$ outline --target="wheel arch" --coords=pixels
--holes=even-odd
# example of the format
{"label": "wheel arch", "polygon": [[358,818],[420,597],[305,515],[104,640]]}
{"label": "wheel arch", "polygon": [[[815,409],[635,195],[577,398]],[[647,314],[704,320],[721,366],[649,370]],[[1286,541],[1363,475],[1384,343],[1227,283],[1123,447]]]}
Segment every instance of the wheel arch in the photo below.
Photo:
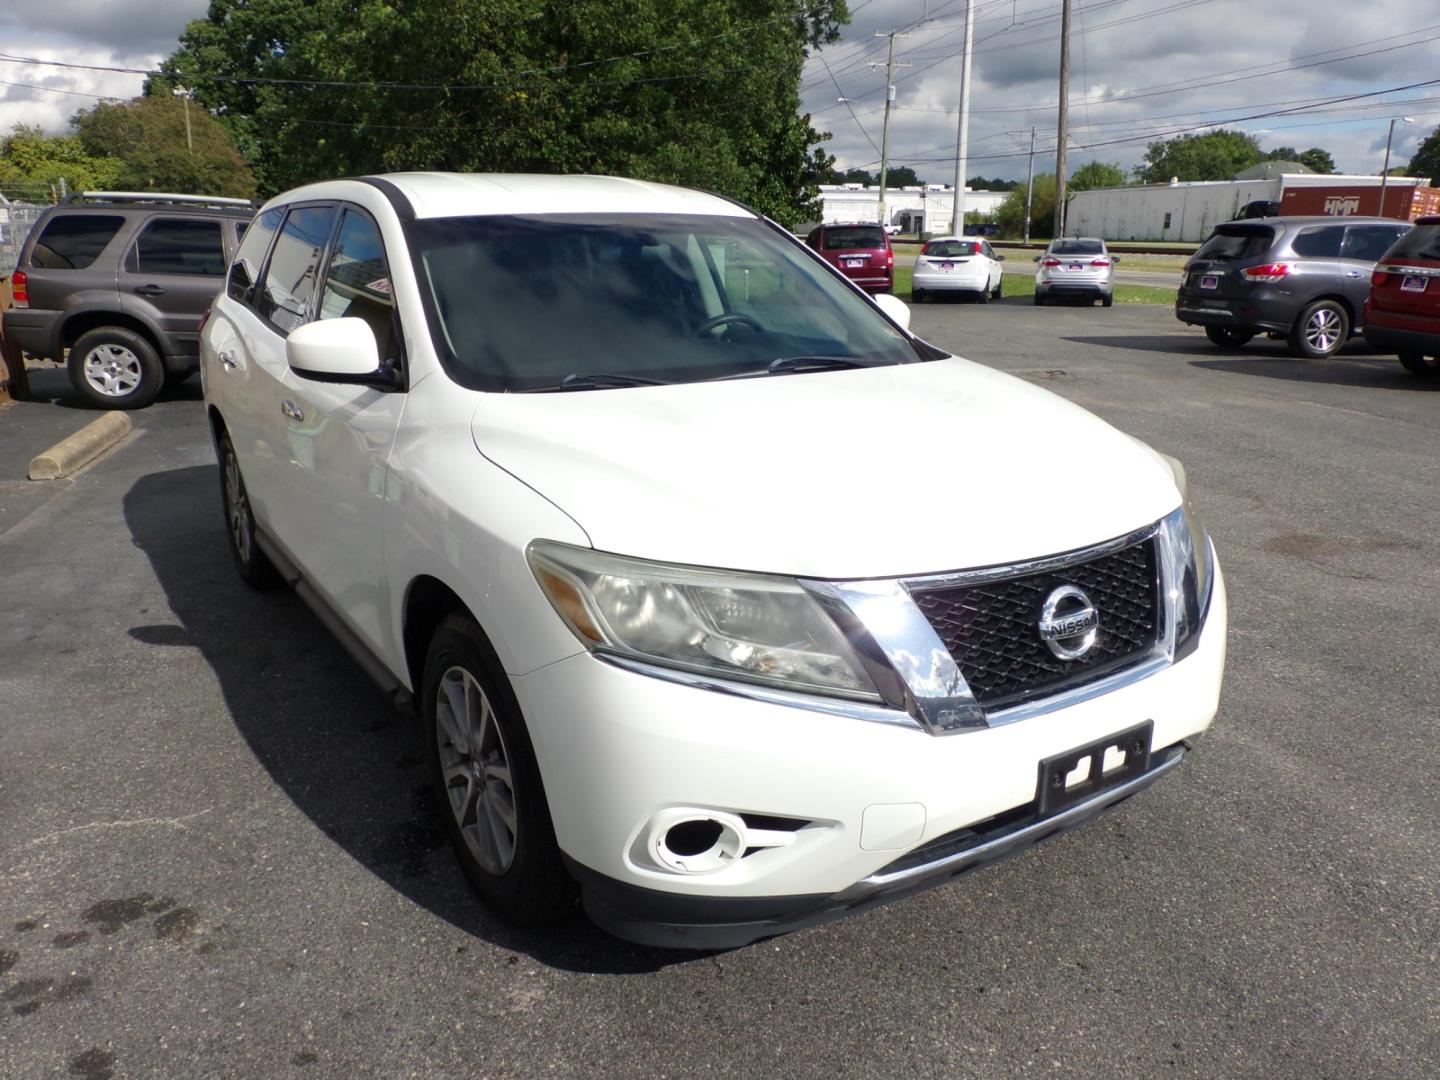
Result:
{"label": "wheel arch", "polygon": [[405,664],[412,691],[418,701],[423,681],[426,655],[431,639],[441,622],[452,613],[463,612],[480,624],[474,613],[457,592],[438,578],[428,574],[415,576],[406,589],[403,609],[402,640]]}
{"label": "wheel arch", "polygon": [[62,349],[72,347],[81,336],[93,330],[108,327],[116,327],[126,329],[143,337],[155,351],[157,357],[164,361],[165,353],[155,329],[142,319],[126,313],[101,309],[78,311],[66,318],[60,329],[60,344]]}
{"label": "wheel arch", "polygon": [[1334,302],[1345,311],[1349,325],[1349,331],[1351,335],[1355,333],[1359,324],[1354,306],[1344,294],[1328,291],[1311,297],[1305,301],[1296,317],[1297,322],[1307,309],[1317,302],[1326,301]]}

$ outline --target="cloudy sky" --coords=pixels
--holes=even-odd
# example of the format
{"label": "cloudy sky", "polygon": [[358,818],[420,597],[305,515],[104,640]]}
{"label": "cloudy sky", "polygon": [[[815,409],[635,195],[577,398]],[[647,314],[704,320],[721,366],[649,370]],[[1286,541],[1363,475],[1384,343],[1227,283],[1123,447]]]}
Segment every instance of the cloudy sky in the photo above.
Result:
{"label": "cloudy sky", "polygon": [[[1413,116],[1417,124],[1396,126],[1393,157],[1407,162],[1420,139],[1440,122],[1440,84],[1368,97],[1356,96],[1440,77],[1440,11],[1425,0],[1075,0],[1072,24],[1071,168],[1093,159],[1137,165],[1147,140],[1224,123],[1254,132],[1265,146],[1325,147],[1347,171],[1379,171],[1389,116]],[[952,178],[965,0],[850,0],[854,18],[839,42],[809,59],[801,95],[818,128],[834,133],[828,147],[843,164],[875,168],[880,154],[885,75],[868,64],[884,61],[887,42],[875,33],[902,30],[896,41],[897,87],[890,127],[891,163],[912,165],[926,179],[943,183]],[[968,174],[1024,178],[1031,125],[1037,133],[1037,171],[1053,170],[1060,0],[972,0],[976,19]],[[9,0],[0,12],[0,55],[122,67],[150,68],[172,50],[186,21],[204,14],[208,0]],[[69,116],[101,96],[129,97],[139,92],[141,77],[0,60],[0,133],[22,122],[62,131]],[[1295,112],[1238,123],[1235,118],[1283,109]]]}

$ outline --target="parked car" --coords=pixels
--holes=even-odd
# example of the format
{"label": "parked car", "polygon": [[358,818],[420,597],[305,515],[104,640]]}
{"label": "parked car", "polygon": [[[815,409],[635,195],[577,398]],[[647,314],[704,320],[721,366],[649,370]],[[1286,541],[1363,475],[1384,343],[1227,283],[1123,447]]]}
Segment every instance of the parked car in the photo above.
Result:
{"label": "parked car", "polygon": [[229,551],[243,580],[259,587],[291,582],[394,700],[419,711],[440,810],[460,864],[480,894],[510,919],[538,924],[567,916],[578,890],[594,922],[631,941],[687,948],[730,947],[853,913],[943,882],[1079,824],[1176,768],[1215,714],[1225,652],[1226,595],[1212,546],[1193,511],[1182,466],[1066,401],[1024,381],[944,353],[908,332],[908,308],[892,296],[865,297],[812,251],[759,214],[710,194],[623,179],[419,174],[320,182],[272,199],[248,231],[202,336],[202,382],[217,449]]}
{"label": "parked car", "polygon": [[975,237],[962,238],[950,236],[932,239],[926,243],[915,260],[912,279],[912,299],[918,303],[938,293],[966,294],[981,303],[1003,296],[1003,256],[996,255],[987,240]]}
{"label": "parked car", "polygon": [[1361,327],[1375,262],[1411,225],[1387,218],[1315,216],[1237,221],[1219,225],[1186,265],[1176,302],[1176,317],[1187,324],[1203,326],[1210,342],[1226,350],[1238,350],[1260,332],[1287,339],[1295,355],[1319,359],[1333,355]]}
{"label": "parked car", "polygon": [[1381,258],[1372,273],[1370,294],[1364,309],[1364,332],[1367,342],[1379,351],[1397,353],[1401,364],[1413,374],[1429,378],[1440,378],[1440,216],[1421,217]]}
{"label": "parked car", "polygon": [[243,199],[151,193],[87,192],[46,211],[31,229],[11,279],[15,305],[3,315],[4,337],[36,357],[65,362],[71,383],[87,404],[106,409],[135,409],[149,404],[167,381],[183,380],[197,369],[199,326],[222,282],[255,205]]}
{"label": "parked car", "polygon": [[1281,210],[1281,202],[1272,200],[1255,200],[1245,204],[1236,216],[1236,220],[1273,217],[1278,216]]}
{"label": "parked car", "polygon": [[880,225],[872,223],[838,223],[822,225],[809,234],[805,242],[842,273],[868,292],[892,292],[894,256],[888,234]]}
{"label": "parked car", "polygon": [[1038,265],[1034,288],[1034,304],[1042,305],[1052,298],[1076,297],[1092,301],[1098,300],[1106,307],[1112,306],[1114,265],[1120,258],[1110,254],[1103,240],[1096,238],[1063,238],[1052,240],[1044,254],[1033,258]]}

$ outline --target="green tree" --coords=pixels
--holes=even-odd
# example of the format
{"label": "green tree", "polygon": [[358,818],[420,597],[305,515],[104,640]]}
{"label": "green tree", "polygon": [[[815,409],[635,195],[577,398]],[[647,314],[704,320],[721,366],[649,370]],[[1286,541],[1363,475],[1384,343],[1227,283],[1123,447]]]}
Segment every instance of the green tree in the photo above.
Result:
{"label": "green tree", "polygon": [[1332,174],[1338,171],[1332,155],[1322,148],[1314,147],[1301,151],[1289,146],[1281,146],[1264,153],[1261,161],[1293,161],[1305,165],[1317,173]]}
{"label": "green tree", "polygon": [[1021,185],[1019,181],[996,178],[990,179],[978,175],[967,179],[966,184],[971,191],[1010,191]]}
{"label": "green tree", "polygon": [[182,84],[226,123],[266,193],[331,176],[400,169],[510,170],[555,173],[601,172],[704,187],[739,198],[788,224],[818,218],[818,164],[814,149],[824,138],[799,111],[798,86],[807,51],[835,39],[849,14],[842,0],[490,0],[212,0],[207,17],[189,24],[150,92]]}
{"label": "green tree", "polygon": [[255,195],[255,179],[233,146],[226,130],[202,107],[169,95],[136,98],[125,102],[103,102],[74,116],[72,123],[78,141],[90,154],[99,155],[108,152],[123,162],[115,183],[128,190],[181,192],[247,198]]}
{"label": "green tree", "polygon": [[71,192],[115,187],[124,166],[118,158],[105,154],[91,154],[74,134],[47,136],[38,127],[18,125],[0,143],[0,189],[4,189],[13,197],[22,197],[38,201],[48,199],[52,188],[58,193],[63,181]]}
{"label": "green tree", "polygon": [[832,169],[832,178],[829,182],[839,184],[850,184],[857,183],[869,186],[878,183],[878,175],[856,167],[842,171]]}
{"label": "green tree", "polygon": [[1076,192],[1101,188],[1126,186],[1127,177],[1119,164],[1093,161],[1079,167],[1071,176],[1067,186],[1067,192]]}
{"label": "green tree", "polygon": [[[1041,173],[1034,176],[1030,234],[1033,238],[1048,239],[1053,235],[1054,211],[1056,196],[1055,174]],[[1022,237],[1024,230],[1026,191],[1024,185],[1017,185],[996,208],[994,218],[1004,236],[1014,238]]]}
{"label": "green tree", "polygon": [[1406,168],[1405,176],[1430,178],[1433,185],[1440,177],[1440,125],[1422,142]]}
{"label": "green tree", "polygon": [[1263,154],[1255,137],[1244,132],[1232,130],[1220,130],[1203,134],[1182,136],[1148,144],[1145,162],[1135,170],[1137,178],[1146,183],[1166,183],[1173,177],[1183,181],[1230,180],[1236,174],[1262,160]]}
{"label": "green tree", "polygon": [[887,187],[894,188],[922,185],[924,183],[910,166],[888,167],[886,174]]}

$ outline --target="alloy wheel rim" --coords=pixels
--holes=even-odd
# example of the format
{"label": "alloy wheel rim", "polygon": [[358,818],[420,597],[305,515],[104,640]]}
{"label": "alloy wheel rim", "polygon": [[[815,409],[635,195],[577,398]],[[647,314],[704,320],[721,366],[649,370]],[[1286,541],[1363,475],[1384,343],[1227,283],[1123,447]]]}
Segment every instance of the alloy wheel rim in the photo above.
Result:
{"label": "alloy wheel rim", "polygon": [[119,344],[103,344],[91,349],[86,355],[83,362],[84,374],[89,385],[99,393],[109,397],[121,397],[133,392],[140,384],[142,377],[141,365],[138,356],[131,350]]}
{"label": "alloy wheel rim", "polygon": [[457,665],[446,671],[439,684],[436,707],[436,734],[446,801],[468,850],[486,872],[497,877],[508,871],[515,859],[518,818],[510,764],[504,737],[490,701],[472,674]]}
{"label": "alloy wheel rim", "polygon": [[1317,351],[1326,352],[1332,351],[1337,346],[1339,335],[1339,315],[1329,308],[1322,308],[1313,313],[1307,323],[1305,335],[1308,344]]}
{"label": "alloy wheel rim", "polygon": [[249,560],[250,540],[248,526],[248,504],[239,474],[238,465],[233,451],[227,451],[224,463],[224,475],[228,522],[232,540],[237,554],[243,562]]}

